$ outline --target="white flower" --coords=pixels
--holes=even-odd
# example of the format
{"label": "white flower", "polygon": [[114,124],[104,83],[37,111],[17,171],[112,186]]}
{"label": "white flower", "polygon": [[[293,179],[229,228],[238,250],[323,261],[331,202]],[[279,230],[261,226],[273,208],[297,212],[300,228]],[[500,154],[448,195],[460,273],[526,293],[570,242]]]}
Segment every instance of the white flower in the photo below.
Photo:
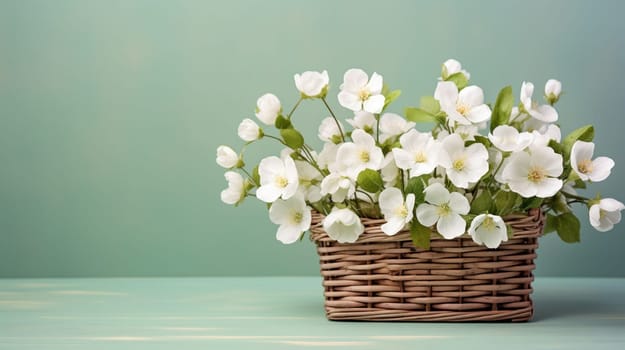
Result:
{"label": "white flower", "polygon": [[402,192],[398,188],[392,187],[382,191],[379,197],[379,201],[380,209],[384,217],[387,222],[381,226],[382,231],[386,234],[390,236],[394,235],[403,229],[413,218],[413,210],[415,202],[415,195],[411,193],[407,195],[405,201]]}
{"label": "white flower", "polygon": [[483,244],[487,247],[493,249],[499,247],[500,243],[508,240],[507,229],[503,219],[499,216],[488,214],[481,214],[474,218],[470,225],[468,232],[471,236],[474,242],[478,244]]}
{"label": "white flower", "polygon": [[447,79],[450,76],[457,73],[462,72],[468,80],[469,78],[470,80],[470,73],[465,70],[463,70],[460,62],[454,59],[449,59],[443,63],[443,66],[441,75],[443,80]]}
{"label": "white flower", "polygon": [[325,95],[326,90],[329,83],[329,77],[327,71],[324,71],[320,73],[315,71],[307,71],[301,74],[295,74],[294,79],[296,87],[300,92],[303,96],[312,98],[317,97],[322,97],[322,95]]}
{"label": "white flower", "polygon": [[324,178],[321,183],[321,195],[325,195],[330,194],[332,198],[332,201],[337,203],[342,202],[347,198],[352,198],[355,192],[355,181],[351,177],[334,172],[335,173],[331,173]]}
{"label": "white flower", "polygon": [[318,130],[318,136],[322,141],[326,142],[330,142],[337,143],[341,142],[341,136],[343,128],[342,124],[339,123],[341,129],[340,130],[335,119],[331,117],[326,117],[322,122]]}
{"label": "white flower", "polygon": [[447,176],[455,186],[462,188],[468,188],[471,183],[475,183],[488,171],[489,167],[488,163],[489,155],[485,146],[480,143],[475,143],[467,147],[464,146],[464,142],[460,136],[456,134],[451,134],[442,141],[442,154],[440,164],[445,168]]}
{"label": "white flower", "polygon": [[605,180],[610,175],[611,171],[615,164],[613,160],[607,157],[599,157],[593,160],[592,159],[595,144],[591,142],[577,141],[572,145],[570,162],[572,168],[582,181],[588,181],[597,182]]}
{"label": "white flower", "polygon": [[375,141],[372,136],[360,129],[356,129],[352,133],[351,137],[354,142],[347,142],[340,145],[337,154],[337,160],[340,171],[348,174],[355,179],[361,171],[367,168],[374,170],[380,170],[384,156],[381,149],[377,147]]}
{"label": "white flower", "polygon": [[354,243],[364,231],[364,227],[359,218],[354,212],[347,208],[339,209],[335,207],[329,215],[325,217],[322,224],[324,229],[329,237],[341,243]]}
{"label": "white flower", "polygon": [[560,81],[554,79],[550,79],[546,82],[545,87],[545,97],[546,99],[549,103],[553,104],[558,101],[562,91],[562,85]]}
{"label": "white flower", "polygon": [[534,136],[533,146],[548,146],[551,139],[559,143],[561,140],[561,130],[557,125],[553,124],[548,124],[546,127],[539,130],[533,130],[532,133]]}
{"label": "white flower", "polygon": [[285,156],[284,160],[274,156],[262,159],[259,165],[260,185],[256,192],[257,198],[264,202],[271,203],[279,198],[288,199],[296,194],[299,184],[298,173],[293,159]]}
{"label": "white flower", "polygon": [[439,154],[441,150],[441,146],[439,142],[434,139],[429,133],[421,133],[413,129],[399,137],[402,148],[393,148],[392,153],[394,155],[395,161],[398,167],[404,170],[410,170],[410,177],[414,177],[432,173],[439,163]]}
{"label": "white flower", "polygon": [[517,129],[508,125],[500,125],[495,128],[492,133],[489,133],[488,137],[495,147],[505,152],[510,152],[521,151],[533,143],[534,137],[530,132],[523,132],[519,133]]}
{"label": "white flower", "polygon": [[227,146],[222,145],[217,148],[217,156],[216,160],[217,164],[224,168],[229,169],[237,166],[240,160],[238,154],[231,148]]}
{"label": "white flower", "polygon": [[400,135],[408,131],[413,128],[416,124],[413,122],[409,122],[400,116],[396,114],[392,113],[386,113],[381,116],[380,123],[380,142],[383,143],[390,138]]}
{"label": "white flower", "polygon": [[397,166],[393,151],[386,154],[386,155],[383,161],[381,172],[382,179],[384,183],[384,187],[392,187],[396,185],[399,179],[399,169]]}
{"label": "white flower", "polygon": [[333,143],[329,142],[324,144],[322,151],[319,154],[317,161],[319,166],[323,169],[328,169],[331,171],[335,171],[336,156],[339,146]]}
{"label": "white flower", "polygon": [[558,114],[556,110],[551,106],[547,105],[539,105],[534,101],[532,99],[534,89],[534,85],[530,82],[523,82],[521,87],[520,100],[522,106],[525,111],[532,117],[546,123],[552,123],[558,120]]}
{"label": "white flower", "polygon": [[511,190],[526,198],[533,197],[547,198],[556,194],[562,187],[563,181],[557,178],[563,173],[563,161],[562,156],[556,153],[549,147],[530,147],[530,152],[515,152],[507,159],[501,175],[501,180],[509,186]]}
{"label": "white flower", "polygon": [[362,69],[350,69],[344,75],[344,81],[340,88],[342,89],[338,95],[339,104],[344,107],[356,112],[363,110],[372,113],[381,113],[385,102],[385,98],[381,93],[383,85],[383,77],[374,72],[370,80],[367,74]]}
{"label": "white flower", "polygon": [[463,89],[459,92],[455,83],[447,81],[441,81],[437,85],[434,96],[439,102],[442,110],[447,114],[451,126],[456,122],[462,125],[479,124],[488,121],[491,115],[491,110],[484,102],[484,97],[482,89],[477,86],[469,86]]}
{"label": "white flower", "polygon": [[598,231],[603,232],[611,230],[613,226],[621,221],[621,211],[625,209],[625,205],[617,200],[610,198],[600,199],[599,203],[592,205],[589,210],[589,217],[591,225]]}
{"label": "white flower", "polygon": [[246,193],[246,182],[240,174],[233,171],[229,171],[225,173],[225,178],[228,183],[228,188],[221,192],[221,199],[224,203],[228,204],[233,205],[239,204],[245,197]]}
{"label": "white flower", "polygon": [[264,123],[268,125],[274,125],[276,120],[282,109],[281,104],[278,98],[274,94],[268,93],[259,98],[257,101],[256,117]]}
{"label": "white flower", "polygon": [[299,179],[300,192],[304,194],[304,199],[312,203],[318,202],[322,197],[320,187],[320,183],[322,179],[320,172],[307,162],[303,161],[295,161],[295,163]]}
{"label": "white flower", "polygon": [[466,141],[471,141],[475,140],[475,136],[479,134],[479,130],[478,125],[459,125],[455,128],[454,133],[460,135],[463,140]]}
{"label": "white flower", "polygon": [[286,200],[278,200],[272,204],[269,213],[270,220],[275,224],[280,225],[276,234],[276,239],[285,244],[290,244],[296,242],[304,232],[310,228],[311,220],[311,212],[301,195],[296,195]]}
{"label": "white flower", "polygon": [[376,126],[377,122],[374,115],[371,113],[363,111],[358,111],[360,112],[355,112],[353,119],[347,119],[347,122],[354,128],[361,129],[368,133],[372,133],[376,130]]}
{"label": "white flower", "polygon": [[417,208],[416,213],[418,221],[423,225],[429,227],[435,224],[438,232],[446,239],[452,239],[460,236],[465,232],[466,222],[461,216],[468,214],[470,207],[468,200],[461,194],[456,192],[450,193],[441,183],[434,183],[425,189],[425,203],[420,204]]}
{"label": "white flower", "polygon": [[238,128],[238,136],[244,141],[251,142],[257,140],[263,136],[262,131],[258,125],[252,120],[246,117],[240,124]]}

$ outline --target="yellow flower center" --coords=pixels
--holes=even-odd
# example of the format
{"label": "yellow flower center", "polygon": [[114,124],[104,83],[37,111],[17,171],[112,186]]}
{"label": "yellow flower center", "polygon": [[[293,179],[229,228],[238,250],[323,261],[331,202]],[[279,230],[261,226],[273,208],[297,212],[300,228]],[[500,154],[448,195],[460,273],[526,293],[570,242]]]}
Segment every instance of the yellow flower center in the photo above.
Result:
{"label": "yellow flower center", "polygon": [[451,211],[451,209],[447,203],[443,204],[438,207],[438,215],[440,216],[444,216],[448,215]]}
{"label": "yellow flower center", "polygon": [[593,165],[591,160],[589,159],[585,159],[578,163],[578,171],[584,174],[592,173],[593,169]]}
{"label": "yellow flower center", "polygon": [[401,206],[397,207],[395,211],[395,215],[400,217],[405,218],[408,216],[408,211],[405,205],[402,204]]}
{"label": "yellow flower center", "polygon": [[427,157],[425,153],[421,151],[416,154],[415,161],[417,163],[422,163],[427,162]]}
{"label": "yellow flower center", "polygon": [[297,224],[301,223],[301,222],[303,219],[303,214],[300,212],[295,212],[293,216],[293,222]]}
{"label": "yellow flower center", "polygon": [[359,98],[361,101],[365,101],[369,98],[371,94],[370,93],[367,89],[361,89],[359,93]]}
{"label": "yellow flower center", "polygon": [[469,112],[470,108],[468,105],[460,103],[461,104],[458,104],[456,109],[458,113],[459,113],[464,116]]}
{"label": "yellow flower center", "polygon": [[487,216],[482,223],[482,226],[488,230],[491,231],[496,228],[496,225],[493,219],[489,216]]}
{"label": "yellow flower center", "polygon": [[360,154],[360,160],[364,163],[368,163],[370,160],[370,156],[369,152],[365,151],[362,151]]}
{"label": "yellow flower center", "polygon": [[527,179],[532,182],[537,183],[543,181],[546,176],[543,169],[538,167],[534,167],[528,172]]}
{"label": "yellow flower center", "polygon": [[453,165],[452,163],[453,168],[457,171],[461,171],[464,169],[465,165],[465,161],[463,158],[459,158],[459,159],[454,160]]}
{"label": "yellow flower center", "polygon": [[275,180],[276,185],[281,188],[285,188],[288,184],[288,180],[284,177],[280,176],[277,176]]}

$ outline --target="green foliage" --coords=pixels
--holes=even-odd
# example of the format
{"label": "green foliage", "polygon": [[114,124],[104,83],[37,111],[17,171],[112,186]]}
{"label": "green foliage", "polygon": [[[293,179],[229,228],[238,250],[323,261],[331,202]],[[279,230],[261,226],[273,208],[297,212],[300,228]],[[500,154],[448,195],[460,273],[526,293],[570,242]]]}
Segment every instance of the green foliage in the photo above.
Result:
{"label": "green foliage", "polygon": [[299,149],[304,145],[304,139],[302,135],[297,130],[289,128],[290,129],[283,129],[279,131],[286,145],[294,150]]}
{"label": "green foliage", "polygon": [[413,107],[409,107],[405,109],[405,114],[407,119],[414,122],[421,123],[428,122],[432,122],[442,124],[445,122],[445,118],[441,116],[437,116],[433,115],[426,111],[420,108]]}
{"label": "green foliage", "polygon": [[429,250],[430,248],[431,229],[420,224],[416,218],[411,222],[410,229],[410,234],[414,245],[425,250]]}
{"label": "green foliage", "polygon": [[534,208],[539,208],[542,204],[544,200],[545,199],[537,197],[533,197],[531,198],[527,198],[522,200],[521,208],[526,210]]}
{"label": "green foliage", "polygon": [[420,109],[432,115],[437,115],[440,111],[440,105],[438,101],[434,97],[430,96],[423,96],[420,100]]}
{"label": "green foliage", "polygon": [[512,90],[511,86],[507,86],[500,91],[497,97],[495,105],[492,111],[492,114],[490,128],[491,132],[498,126],[508,124],[511,111],[514,103],[514,99],[512,94]]}
{"label": "green foliage", "polygon": [[259,166],[257,165],[253,168],[252,173],[252,180],[253,180],[255,184],[259,186],[260,184]]}
{"label": "green foliage", "polygon": [[557,230],[557,225],[558,217],[552,214],[547,214],[546,218],[546,222],[544,228],[544,234],[548,234]]}
{"label": "green foliage", "polygon": [[414,177],[409,179],[406,186],[405,191],[406,194],[411,193],[415,194],[415,203],[423,203],[425,194],[424,193],[424,186],[425,188],[424,181],[419,177]]}
{"label": "green foliage", "polygon": [[493,201],[492,200],[492,194],[487,190],[485,190],[476,196],[471,203],[471,208],[470,213],[478,215],[490,211],[491,206]]}
{"label": "green foliage", "polygon": [[510,214],[514,209],[519,207],[522,203],[522,199],[517,193],[511,192],[499,191],[495,196],[494,203],[497,210],[497,215],[504,216]]}
{"label": "green foliage", "polygon": [[575,130],[565,137],[562,143],[564,160],[565,162],[569,160],[572,147],[576,141],[582,141],[591,142],[594,137],[594,127],[591,125],[586,125]]}
{"label": "green foliage", "polygon": [[383,94],[385,97],[385,101],[383,109],[386,109],[388,105],[395,101],[401,94],[401,90],[394,90]]}
{"label": "green foliage", "polygon": [[555,226],[557,233],[561,240],[567,243],[573,243],[580,242],[580,222],[578,218],[572,212],[568,212],[559,215],[555,217]]}
{"label": "green foliage", "polygon": [[380,173],[374,170],[370,169],[365,169],[358,174],[357,181],[358,185],[363,189],[368,192],[372,193],[376,193],[384,189],[384,184]]}
{"label": "green foliage", "polygon": [[450,81],[455,83],[458,88],[459,91],[468,85],[468,80],[466,76],[463,72],[458,72],[456,73],[451,75],[444,80],[449,81]]}
{"label": "green foliage", "polygon": [[275,127],[278,129],[285,129],[292,128],[292,124],[289,119],[280,114],[276,119],[275,123]]}

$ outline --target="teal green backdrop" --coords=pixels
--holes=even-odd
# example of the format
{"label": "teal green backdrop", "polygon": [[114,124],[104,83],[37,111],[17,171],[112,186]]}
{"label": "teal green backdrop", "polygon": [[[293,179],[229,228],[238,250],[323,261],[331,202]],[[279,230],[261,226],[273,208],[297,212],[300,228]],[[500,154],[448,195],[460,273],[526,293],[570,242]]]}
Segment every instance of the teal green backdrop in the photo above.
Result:
{"label": "teal green backdrop", "polygon": [[[561,127],[566,132],[587,123],[596,124],[597,153],[613,157],[617,164],[610,179],[592,187],[594,192],[624,200],[625,62],[625,2],[617,1],[313,1],[68,1],[0,1],[0,277],[250,275],[314,275],[319,272],[313,244],[307,241],[285,247],[274,239],[275,230],[262,203],[250,200],[237,209],[221,204],[218,193],[226,186],[222,170],[214,162],[217,145],[242,146],[235,133],[241,119],[253,116],[256,98],[267,91],[278,95],[287,109],[298,99],[291,75],[302,71],[327,69],[331,77],[330,99],[342,118],[351,116],[335,102],[343,72],[353,66],[380,73],[391,87],[404,90],[393,110],[401,113],[402,106],[415,105],[421,95],[432,94],[442,61],[457,57],[472,74],[472,82],[484,88],[487,100],[492,102],[501,87],[511,84],[517,97],[522,80],[534,81],[539,94],[548,77],[562,80],[565,93],[559,105]],[[589,227],[585,208],[579,209],[583,224],[582,244],[566,245],[553,235],[542,238],[538,262],[538,275],[625,276],[625,223],[608,233],[597,233]],[[294,122],[314,141],[318,124],[327,114],[318,103],[306,101]],[[247,153],[254,160],[279,149],[264,140],[261,147]]]}

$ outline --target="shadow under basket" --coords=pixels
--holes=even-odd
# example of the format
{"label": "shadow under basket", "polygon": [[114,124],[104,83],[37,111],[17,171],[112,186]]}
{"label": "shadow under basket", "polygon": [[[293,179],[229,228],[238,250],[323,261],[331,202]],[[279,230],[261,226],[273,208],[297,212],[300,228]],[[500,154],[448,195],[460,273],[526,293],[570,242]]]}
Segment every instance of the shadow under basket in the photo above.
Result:
{"label": "shadow under basket", "polygon": [[513,230],[513,237],[494,250],[475,244],[467,234],[452,240],[446,240],[439,236],[432,234],[430,250],[415,248],[408,231],[403,231],[393,236],[388,236],[379,229],[385,220],[363,218],[364,232],[355,243],[341,244],[329,238],[321,225],[324,215],[314,212],[312,217],[311,238],[316,242],[324,288],[326,316],[330,320],[379,321],[448,322],[508,321],[521,322],[530,320],[533,314],[533,304],[531,299],[534,264],[539,236],[543,233],[544,217],[540,210],[534,208],[526,215],[510,215],[503,219]]}

